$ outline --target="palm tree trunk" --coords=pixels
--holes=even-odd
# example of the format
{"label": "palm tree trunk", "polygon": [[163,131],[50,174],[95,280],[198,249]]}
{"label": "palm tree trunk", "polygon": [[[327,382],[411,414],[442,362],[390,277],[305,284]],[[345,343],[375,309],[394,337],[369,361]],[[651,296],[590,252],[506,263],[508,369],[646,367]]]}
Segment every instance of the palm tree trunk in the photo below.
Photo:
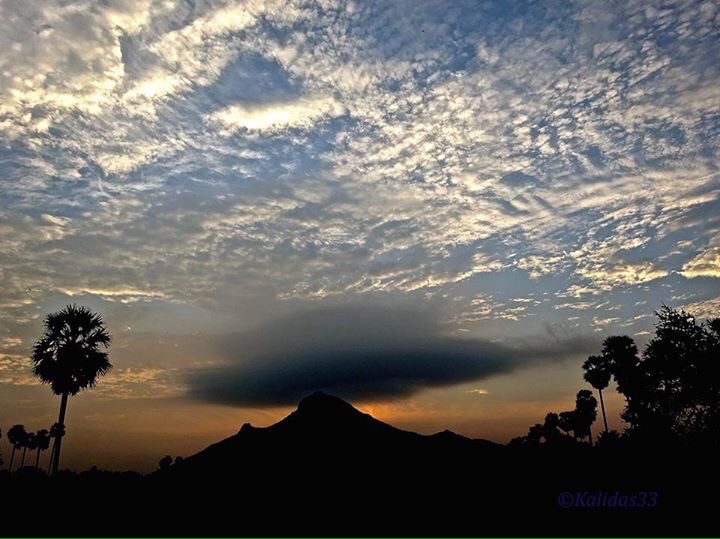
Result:
{"label": "palm tree trunk", "polygon": [[[51,472],[49,473],[53,474],[57,472],[59,465],[62,436],[56,436],[54,443],[53,452]],[[65,392],[62,396],[58,422],[63,427],[66,413],[69,395]]]}
{"label": "palm tree trunk", "polygon": [[593,446],[593,442],[591,429],[592,428],[588,427],[588,435],[589,443],[591,447]]}
{"label": "palm tree trunk", "polygon": [[22,455],[20,468],[22,468],[24,466],[24,462],[26,453],[27,447],[25,447],[24,446]]}
{"label": "palm tree trunk", "polygon": [[9,466],[9,471],[12,472],[14,457],[16,449],[16,448],[13,444],[11,456],[11,460]]}
{"label": "palm tree trunk", "polygon": [[41,451],[39,447],[37,450],[36,463],[35,468],[37,471],[39,467],[40,451]]}
{"label": "palm tree trunk", "polygon": [[604,423],[604,427],[606,434],[608,431],[608,427],[605,409],[603,396],[602,389],[598,389],[600,400],[601,407],[603,418]]}

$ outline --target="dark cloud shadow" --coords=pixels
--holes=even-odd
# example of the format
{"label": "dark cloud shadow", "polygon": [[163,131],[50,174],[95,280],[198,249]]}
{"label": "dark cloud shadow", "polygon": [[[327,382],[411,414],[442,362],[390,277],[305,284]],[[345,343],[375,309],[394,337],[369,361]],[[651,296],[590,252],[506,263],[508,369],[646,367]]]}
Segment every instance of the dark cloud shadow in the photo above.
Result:
{"label": "dark cloud shadow", "polygon": [[349,399],[394,398],[406,396],[427,387],[446,386],[506,373],[534,362],[567,357],[568,353],[591,347],[583,339],[572,341],[550,337],[540,341],[526,340],[513,347],[481,340],[449,336],[431,313],[406,308],[350,307],[332,307],[300,312],[266,324],[252,332],[227,336],[221,339],[220,352],[227,361],[216,367],[192,371],[187,378],[191,397],[211,402],[243,406],[268,406],[292,404],[313,391],[322,390]]}

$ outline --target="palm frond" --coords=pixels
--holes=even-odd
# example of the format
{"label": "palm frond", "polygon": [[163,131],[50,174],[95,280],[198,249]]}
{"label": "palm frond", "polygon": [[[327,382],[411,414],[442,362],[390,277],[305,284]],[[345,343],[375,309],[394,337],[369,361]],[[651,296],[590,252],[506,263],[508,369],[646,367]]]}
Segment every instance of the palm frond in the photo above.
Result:
{"label": "palm frond", "polygon": [[72,304],[57,312],[48,314],[45,318],[45,333],[34,345],[32,354],[33,372],[43,384],[49,384],[53,392],[57,394],[67,393],[73,395],[82,390],[94,386],[98,377],[107,373],[112,367],[105,349],[111,344],[111,337],[104,325],[102,317],[85,307]]}

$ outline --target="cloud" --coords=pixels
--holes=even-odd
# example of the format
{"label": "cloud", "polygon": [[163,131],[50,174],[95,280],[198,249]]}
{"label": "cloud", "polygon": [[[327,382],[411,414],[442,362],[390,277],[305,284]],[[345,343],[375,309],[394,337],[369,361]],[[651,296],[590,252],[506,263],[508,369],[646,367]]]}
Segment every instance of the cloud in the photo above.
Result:
{"label": "cloud", "polygon": [[344,306],[303,311],[269,323],[249,333],[224,338],[222,346],[226,360],[224,364],[194,371],[187,378],[191,396],[200,400],[249,407],[293,404],[312,391],[323,390],[348,398],[361,399],[405,397],[427,387],[448,386],[509,372],[537,361],[563,358],[584,351],[587,343],[582,340],[564,339],[529,339],[513,347],[482,340],[447,336],[435,316],[412,308],[371,306],[351,307]]}
{"label": "cloud", "polygon": [[668,275],[668,271],[655,267],[651,262],[645,261],[644,262],[620,264],[609,266],[605,265],[601,268],[594,271],[590,269],[582,269],[583,275],[589,277],[595,282],[610,288],[619,283],[636,284],[640,284],[664,277]]}
{"label": "cloud", "polygon": [[97,296],[108,301],[113,301],[116,299],[123,303],[128,303],[155,298],[162,298],[164,295],[160,292],[156,292],[149,290],[125,289],[58,289],[58,291],[69,296],[79,296],[88,295]]}
{"label": "cloud", "polygon": [[708,248],[686,263],[682,269],[682,274],[688,278],[699,277],[711,277],[720,278],[720,236],[717,236],[712,239]]}
{"label": "cloud", "polygon": [[186,25],[162,34],[158,39],[149,44],[147,52],[158,60],[147,67],[143,76],[132,84],[122,98],[129,104],[151,115],[155,114],[156,101],[166,99],[177,93],[189,90],[194,85],[208,85],[218,78],[224,68],[237,56],[239,47],[230,36],[248,28],[255,24],[257,19],[247,5],[231,4],[212,8]]}
{"label": "cloud", "polygon": [[246,328],[257,316],[277,317],[302,304],[359,297],[425,301],[442,307],[454,330],[484,336],[540,331],[543,320],[587,326],[609,319],[608,332],[635,318],[638,298],[659,304],[669,296],[708,297],[717,280],[716,247],[720,220],[718,100],[718,9],[713,3],[691,1],[657,8],[629,2],[607,11],[597,2],[511,9],[502,2],[456,3],[444,10],[431,1],[407,4],[130,0],[84,4],[50,1],[0,3],[0,168],[0,339],[27,335],[55,294],[97,298],[104,309],[116,304],[190,306],[218,313],[238,313],[238,327]]}
{"label": "cloud", "polygon": [[252,106],[237,104],[215,112],[209,116],[210,121],[218,123],[228,130],[234,130],[242,128],[252,131],[270,131],[288,128],[310,128],[324,117],[341,115],[343,110],[335,100],[327,98],[303,98],[295,101],[284,103],[268,103]]}
{"label": "cloud", "polygon": [[703,300],[683,305],[681,307],[697,317],[704,318],[716,318],[720,317],[720,296]]}
{"label": "cloud", "polygon": [[181,397],[185,389],[183,385],[176,380],[176,373],[171,369],[149,368],[126,368],[112,370],[109,374],[103,377],[102,383],[97,386],[95,393],[101,398],[113,400],[142,399],[157,399]]}

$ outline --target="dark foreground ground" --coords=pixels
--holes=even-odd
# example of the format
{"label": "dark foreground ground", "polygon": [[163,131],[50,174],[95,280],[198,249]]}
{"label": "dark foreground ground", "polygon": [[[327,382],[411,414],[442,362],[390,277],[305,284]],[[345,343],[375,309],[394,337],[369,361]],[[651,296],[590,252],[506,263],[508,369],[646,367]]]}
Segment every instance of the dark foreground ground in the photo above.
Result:
{"label": "dark foreground ground", "polygon": [[[150,536],[267,536],[288,535],[451,536],[516,535],[717,536],[720,532],[717,457],[706,455],[616,455],[612,457],[588,455],[498,455],[473,461],[416,461],[409,456],[370,467],[351,459],[297,459],[280,454],[276,469],[264,469],[250,461],[238,463],[238,469],[206,478],[173,476],[127,477],[100,474],[52,479],[0,479],[2,534],[8,536]],[[633,507],[612,507],[615,492],[615,505],[637,505]],[[591,507],[564,507],[583,503]]]}
{"label": "dark foreground ground", "polygon": [[630,445],[600,448],[581,444],[562,447],[542,446],[507,447],[446,432],[428,437],[394,428],[354,409],[349,403],[318,393],[303,400],[296,411],[275,425],[260,429],[245,425],[238,433],[152,476],[101,472],[61,473],[51,479],[26,473],[0,474],[0,533],[7,536],[649,536],[720,536],[720,460],[715,452],[680,451],[661,446],[638,447]]}

